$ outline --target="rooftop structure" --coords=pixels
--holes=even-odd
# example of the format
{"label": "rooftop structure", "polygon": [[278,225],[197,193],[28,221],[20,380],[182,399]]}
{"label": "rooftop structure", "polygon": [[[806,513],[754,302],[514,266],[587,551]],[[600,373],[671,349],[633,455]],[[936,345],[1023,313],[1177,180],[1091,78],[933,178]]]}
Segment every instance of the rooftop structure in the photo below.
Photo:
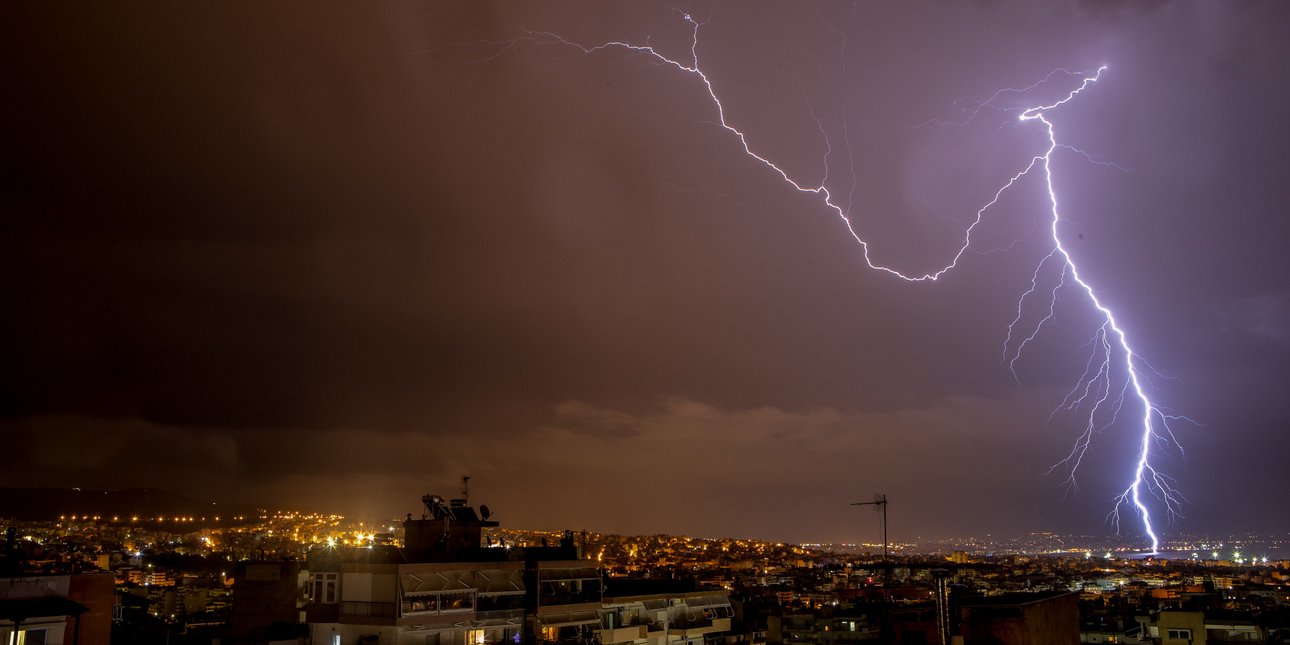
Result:
{"label": "rooftop structure", "polygon": [[[426,645],[572,645],[598,642],[607,645],[699,645],[730,630],[731,606],[725,592],[649,588],[623,581],[614,583],[621,591],[606,600],[602,573],[596,560],[584,559],[572,532],[567,532],[554,544],[527,547],[485,543],[483,528],[497,526],[486,507],[471,508],[465,498],[448,500],[436,495],[425,495],[423,516],[405,518],[403,547],[371,544],[357,547],[328,545],[313,548],[297,574],[296,593],[310,642],[327,645],[347,645],[372,642]],[[289,571],[258,585],[269,590],[254,597],[273,600],[278,610],[258,606],[257,611],[282,616],[298,604],[275,592],[291,575]],[[247,584],[255,583],[248,565]]]}

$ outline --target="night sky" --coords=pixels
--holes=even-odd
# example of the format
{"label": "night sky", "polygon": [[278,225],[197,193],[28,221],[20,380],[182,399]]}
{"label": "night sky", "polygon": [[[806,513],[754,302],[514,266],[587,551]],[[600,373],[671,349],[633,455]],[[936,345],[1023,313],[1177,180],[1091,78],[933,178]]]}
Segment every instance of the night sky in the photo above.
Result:
{"label": "night sky", "polygon": [[[1050,251],[1046,199],[1037,173],[1012,188],[986,218],[957,268],[935,283],[912,284],[866,267],[861,248],[818,196],[798,192],[743,151],[697,78],[619,47],[588,54],[535,33],[550,32],[589,46],[613,40],[652,44],[664,55],[690,61],[686,13],[706,22],[699,33],[698,59],[726,109],[726,119],[797,181],[823,181],[869,243],[873,261],[920,274],[944,266],[979,207],[1046,145],[1041,128],[1018,123],[1018,108],[1073,89],[1077,76],[971,109],[996,91],[1109,65],[1098,83],[1051,115],[1062,143],[1052,170],[1065,222],[1060,232],[1087,279],[1155,370],[1151,392],[1165,406],[1198,422],[1173,426],[1184,451],[1163,449],[1158,462],[1188,499],[1165,533],[1290,530],[1290,4],[1270,2],[403,3],[338,11],[311,3],[10,4],[3,11],[3,233],[0,233],[0,486],[153,486],[213,499],[267,501],[380,519],[416,511],[425,492],[453,495],[470,474],[472,503],[487,503],[504,526],[793,540],[877,540],[873,513],[847,506],[889,494],[893,540],[1038,531],[1105,534],[1112,497],[1126,485],[1136,442],[1128,417],[1097,431],[1073,491],[1047,469],[1066,454],[1085,421],[1051,413],[1082,373],[1098,319],[1078,291],[1063,290],[1054,316],[1016,364],[1016,379],[1003,358],[1008,326],[1037,263]],[[1048,301],[1029,300],[1022,319],[1033,328]]]}

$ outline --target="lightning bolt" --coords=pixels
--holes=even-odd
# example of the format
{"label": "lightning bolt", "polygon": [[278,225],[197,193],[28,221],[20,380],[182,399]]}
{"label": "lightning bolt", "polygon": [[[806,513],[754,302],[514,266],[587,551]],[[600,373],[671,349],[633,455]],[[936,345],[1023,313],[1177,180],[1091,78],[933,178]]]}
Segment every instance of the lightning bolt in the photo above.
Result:
{"label": "lightning bolt", "polygon": [[[1057,150],[1072,151],[1091,163],[1115,166],[1059,141],[1049,116],[1099,81],[1107,66],[1088,74],[1058,68],[1039,81],[1023,87],[1002,89],[985,97],[955,101],[957,117],[946,120],[932,119],[909,129],[963,125],[985,110],[1018,111],[1017,120],[1021,125],[1039,125],[1045,133],[1048,146],[1007,179],[977,211],[963,231],[961,243],[942,266],[925,272],[906,272],[874,261],[869,244],[857,231],[847,208],[837,203],[826,185],[831,147],[825,134],[825,174],[817,184],[794,178],[787,170],[753,149],[746,134],[727,121],[726,110],[709,75],[700,67],[699,34],[705,22],[683,13],[691,31],[687,55],[683,60],[663,54],[652,45],[613,40],[589,46],[548,31],[526,31],[526,36],[511,42],[484,61],[499,56],[520,41],[574,48],[589,56],[614,49],[641,55],[653,63],[696,79],[717,113],[714,124],[732,134],[745,155],[758,162],[796,191],[814,196],[839,218],[860,249],[868,268],[913,283],[934,282],[956,267],[973,244],[973,233],[988,213],[1012,187],[1037,174],[1046,187],[1051,250],[1035,266],[1028,289],[1018,299],[1017,315],[1009,325],[1004,345],[1005,362],[1016,377],[1016,365],[1027,346],[1056,315],[1060,291],[1076,290],[1102,320],[1087,345],[1091,353],[1082,376],[1053,413],[1088,408],[1083,429],[1067,456],[1048,470],[1067,470],[1067,485],[1077,489],[1075,477],[1097,433],[1115,422],[1128,404],[1136,409],[1136,459],[1133,472],[1122,492],[1115,496],[1108,519],[1119,532],[1122,510],[1137,514],[1153,553],[1159,549],[1159,538],[1145,495],[1155,496],[1171,519],[1177,515],[1182,498],[1170,478],[1155,467],[1153,460],[1161,449],[1179,446],[1168,422],[1187,418],[1170,414],[1149,397],[1145,369],[1151,368],[1131,346],[1128,335],[1109,307],[1100,300],[1062,240],[1060,204],[1053,180],[1052,159]],[[1077,85],[1058,101],[1022,108],[1000,106],[1002,96],[1021,96],[1060,77],[1080,79]],[[1047,312],[1028,332],[1020,331],[1024,305],[1039,294],[1047,274],[1057,274],[1049,289]],[[822,134],[824,128],[811,112]]]}
{"label": "lightning bolt", "polygon": [[[1168,421],[1185,418],[1169,414],[1152,400],[1146,390],[1142,368],[1147,365],[1131,346],[1127,334],[1117,321],[1113,312],[1097,296],[1093,288],[1081,275],[1075,260],[1064,244],[1059,232],[1061,221],[1058,196],[1053,185],[1052,155],[1060,148],[1053,123],[1047,118],[1049,112],[1062,106],[1098,80],[1107,68],[1103,65],[1067,95],[1054,103],[1026,108],[1018,117],[1021,122],[1036,121],[1045,128],[1049,147],[1040,157],[1051,216],[1052,252],[1041,261],[1032,276],[1031,289],[1022,295],[1018,307],[1035,291],[1039,273],[1050,259],[1057,259],[1060,266],[1059,279],[1053,288],[1048,313],[1018,345],[1009,364],[1011,368],[1027,344],[1054,315],[1058,292],[1069,284],[1081,291],[1087,300],[1100,314],[1103,321],[1090,344],[1093,349],[1083,376],[1061,405],[1071,409],[1088,402],[1089,410],[1085,427],[1071,452],[1049,472],[1064,464],[1069,467],[1068,481],[1074,486],[1074,477],[1098,427],[1099,412],[1110,405],[1108,426],[1117,419],[1127,397],[1135,399],[1141,415],[1134,427],[1139,429],[1139,443],[1133,476],[1123,491],[1116,497],[1108,518],[1119,529],[1121,508],[1130,507],[1139,517],[1154,554],[1159,548],[1159,537],[1152,522],[1150,511],[1143,499],[1144,488],[1158,498],[1171,518],[1177,515],[1181,498],[1170,479],[1152,464],[1154,445],[1179,447]],[[1112,394],[1116,361],[1125,381],[1117,394]],[[1009,327],[1009,339],[1020,316]]]}

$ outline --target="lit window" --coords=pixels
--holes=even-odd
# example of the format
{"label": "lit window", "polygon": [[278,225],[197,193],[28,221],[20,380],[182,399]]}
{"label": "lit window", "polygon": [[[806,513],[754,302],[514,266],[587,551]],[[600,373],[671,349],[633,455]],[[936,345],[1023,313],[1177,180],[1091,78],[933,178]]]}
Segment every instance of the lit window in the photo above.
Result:
{"label": "lit window", "polygon": [[22,630],[18,632],[17,645],[45,645],[46,641],[47,631],[43,629],[33,629],[31,630]]}
{"label": "lit window", "polygon": [[436,594],[414,594],[412,595],[406,595],[403,600],[402,607],[403,613],[407,614],[423,612],[437,612],[439,609],[439,596]]}
{"label": "lit window", "polygon": [[485,631],[482,629],[471,629],[466,631],[465,645],[484,645],[485,641]]}
{"label": "lit window", "polygon": [[443,611],[459,611],[470,610],[474,608],[474,595],[468,592],[460,592],[458,593],[446,593],[442,594],[440,602],[440,609]]}

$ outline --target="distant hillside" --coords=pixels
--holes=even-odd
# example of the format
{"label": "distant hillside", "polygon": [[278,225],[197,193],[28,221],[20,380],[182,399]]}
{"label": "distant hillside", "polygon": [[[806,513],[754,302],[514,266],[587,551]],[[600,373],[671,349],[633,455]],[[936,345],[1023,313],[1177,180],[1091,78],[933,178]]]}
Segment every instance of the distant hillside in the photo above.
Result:
{"label": "distant hillside", "polygon": [[114,517],[126,518],[131,517],[147,518],[183,516],[208,518],[258,515],[257,509],[266,507],[252,504],[222,504],[206,500],[199,500],[162,490],[149,488],[135,488],[111,490],[46,488],[0,488],[0,518],[30,520],[55,520],[64,515],[79,515],[99,516],[106,519]]}

